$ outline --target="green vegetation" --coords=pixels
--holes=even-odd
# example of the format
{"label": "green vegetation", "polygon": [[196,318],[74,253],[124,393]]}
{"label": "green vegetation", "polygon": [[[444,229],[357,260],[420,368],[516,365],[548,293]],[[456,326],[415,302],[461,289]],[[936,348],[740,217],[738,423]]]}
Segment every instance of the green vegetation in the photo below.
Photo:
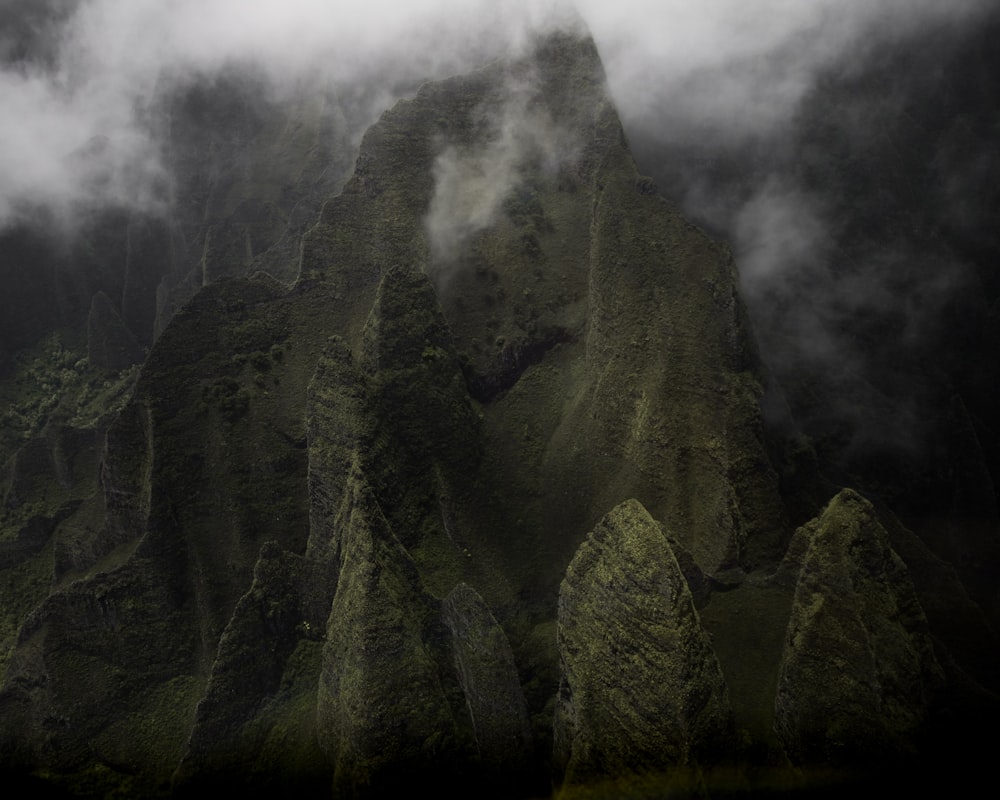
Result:
{"label": "green vegetation", "polygon": [[250,393],[235,380],[231,378],[223,378],[202,389],[200,408],[207,410],[211,408],[216,408],[223,418],[232,423],[243,417],[249,409],[250,403]]}
{"label": "green vegetation", "polygon": [[[163,329],[143,366],[108,378],[91,369],[72,335],[51,336],[21,355],[3,384],[0,663],[0,751],[71,791],[144,795],[216,786],[275,793],[298,781],[320,794],[356,797],[431,785],[439,796],[483,786],[509,796],[548,793],[552,766],[567,773],[567,797],[654,796],[665,788],[752,787],[754,768],[778,769],[796,749],[795,720],[773,702],[828,685],[850,695],[826,673],[828,628],[811,628],[803,655],[785,624],[816,624],[816,605],[834,606],[837,586],[859,579],[880,615],[847,604],[831,616],[834,628],[872,617],[879,633],[870,649],[856,630],[856,653],[908,652],[895,617],[921,621],[914,592],[878,593],[878,566],[899,566],[869,507],[848,494],[792,538],[792,524],[813,518],[824,490],[809,442],[793,433],[771,438],[760,413],[764,381],[728,251],[681,218],[637,171],[606,90],[593,42],[556,34],[533,55],[426,86],[386,114],[363,138],[354,176],[309,227],[294,215],[281,182],[309,182],[322,111],[305,107],[280,124],[206,103],[229,135],[245,126],[259,139],[242,173],[235,154],[191,216],[204,274],[220,280],[201,287]],[[562,163],[547,169],[530,152],[496,215],[446,258],[432,246],[425,218],[435,191],[435,159],[448,145],[474,156],[509,109],[511,75],[533,86],[530,106],[566,150]],[[889,663],[869,683],[903,674]],[[852,541],[820,547],[837,529]],[[317,209],[322,182],[306,191]]]}
{"label": "green vegetation", "polygon": [[4,461],[29,440],[39,435],[50,421],[60,425],[80,429],[90,429],[111,418],[120,411],[128,400],[139,371],[138,364],[110,377],[89,365],[84,347],[75,344],[72,336],[54,332],[32,347],[18,353],[12,373],[0,382],[0,461]]}

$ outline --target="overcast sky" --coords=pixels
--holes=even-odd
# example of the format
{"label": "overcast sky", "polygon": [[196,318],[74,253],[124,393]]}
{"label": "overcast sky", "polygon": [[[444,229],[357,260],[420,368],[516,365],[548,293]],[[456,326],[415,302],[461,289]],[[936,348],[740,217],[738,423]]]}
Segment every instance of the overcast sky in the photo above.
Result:
{"label": "overcast sky", "polygon": [[[39,203],[61,211],[96,200],[142,202],[143,188],[157,172],[156,145],[135,123],[135,106],[148,100],[159,80],[209,75],[224,65],[253,63],[279,83],[321,71],[344,80],[363,80],[378,71],[430,76],[456,71],[524,41],[529,32],[564,21],[566,2],[513,0],[367,0],[362,3],[307,0],[0,0],[0,57],[7,57],[0,78],[0,226]],[[821,67],[858,58],[865,49],[927,26],[966,24],[990,4],[987,0],[635,0],[579,0],[574,4],[597,40],[626,126],[676,124],[679,119],[723,127],[738,119],[741,132],[764,130],[786,119]],[[679,91],[692,75],[711,75],[710,92]],[[39,57],[25,62],[21,57],[28,46]]]}

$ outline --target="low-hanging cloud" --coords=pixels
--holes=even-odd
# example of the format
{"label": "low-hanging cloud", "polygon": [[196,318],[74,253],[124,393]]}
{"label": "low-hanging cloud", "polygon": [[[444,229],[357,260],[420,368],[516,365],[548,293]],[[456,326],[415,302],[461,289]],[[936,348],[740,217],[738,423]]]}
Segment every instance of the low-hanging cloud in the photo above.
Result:
{"label": "low-hanging cloud", "polygon": [[[831,188],[823,177],[805,180],[797,160],[809,156],[797,126],[822,80],[850,81],[902,44],[944,40],[997,12],[995,0],[632,0],[375,0],[354,4],[315,0],[0,0],[0,235],[8,226],[57,219],[69,228],[79,214],[111,206],[156,212],[169,209],[172,181],[163,108],[175,91],[244,72],[277,100],[308,83],[365,98],[351,123],[359,133],[384,109],[423,80],[461,72],[528,45],[535,35],[580,16],[595,38],[618,110],[644,173],[654,173],[658,184],[698,223],[731,240],[764,356],[780,372],[816,375],[838,389],[851,382],[860,395],[898,366],[891,356],[940,332],[948,299],[969,280],[966,269],[901,232],[891,241],[873,241],[846,253],[844,221],[856,204],[853,183]],[[434,166],[435,191],[425,221],[433,267],[445,281],[474,235],[497,220],[527,173],[572,155],[574,141],[532,104],[529,82],[511,85],[505,103],[486,120],[493,136],[477,151],[444,140]],[[987,202],[996,161],[976,162],[983,139],[956,125],[947,148],[933,156],[938,179],[923,190],[948,225],[970,240],[994,242]],[[881,86],[862,99],[819,112],[839,127],[847,147],[863,151],[906,109],[894,86]],[[902,441],[911,426],[897,399],[888,412],[857,420],[860,404],[831,409],[870,442],[880,436]],[[900,345],[883,358],[857,339],[854,327],[867,319],[868,331],[887,330]],[[885,215],[871,196],[873,218]],[[654,163],[670,152],[672,164]]]}
{"label": "low-hanging cloud", "polygon": [[0,227],[30,217],[39,206],[64,214],[87,204],[124,203],[133,206],[152,206],[163,201],[160,144],[147,112],[166,83],[209,78],[223,68],[250,64],[278,87],[318,72],[344,84],[378,81],[391,85],[459,71],[523,43],[535,32],[563,21],[573,5],[591,28],[605,61],[611,87],[627,127],[646,125],[669,135],[705,129],[743,135],[768,129],[788,118],[820,68],[857,57],[860,50],[921,27],[966,23],[989,5],[988,0],[955,0],[947,4],[922,0],[764,0],[750,4],[734,0],[643,2],[488,0],[371,0],[363,4],[330,3],[326,0],[83,0],[68,1],[0,0],[0,221]]}
{"label": "low-hanging cloud", "polygon": [[471,148],[444,142],[433,166],[435,185],[428,212],[424,221],[429,244],[432,265],[439,278],[446,277],[462,249],[474,235],[491,225],[501,216],[503,203],[522,183],[529,174],[553,174],[564,164],[572,160],[579,144],[574,134],[557,124],[543,106],[533,103],[538,91],[530,74],[508,80],[499,110],[480,111],[489,131],[486,144]]}
{"label": "low-hanging cloud", "polygon": [[946,3],[926,0],[726,0],[693,3],[682,0],[622,0],[613,4],[595,0],[579,0],[577,5],[592,30],[602,54],[613,93],[627,127],[634,125],[658,126],[662,136],[709,136],[727,142],[769,133],[787,123],[820,74],[832,68],[845,72],[864,64],[873,51],[886,48],[926,30],[940,30],[972,24],[993,8],[992,0],[956,0]]}
{"label": "low-hanging cloud", "polygon": [[394,101],[397,86],[468,69],[486,59],[524,44],[534,30],[545,26],[560,4],[510,2],[500,5],[482,0],[371,0],[363,4],[330,3],[326,0],[89,0],[38,3],[33,0],[0,0],[0,185],[0,230],[13,223],[28,222],[43,208],[65,218],[86,208],[111,204],[155,210],[164,203],[162,141],[155,113],[157,101],[173,87],[211,81],[223,70],[251,70],[279,94],[305,79],[322,78],[345,87],[367,86],[386,103]]}

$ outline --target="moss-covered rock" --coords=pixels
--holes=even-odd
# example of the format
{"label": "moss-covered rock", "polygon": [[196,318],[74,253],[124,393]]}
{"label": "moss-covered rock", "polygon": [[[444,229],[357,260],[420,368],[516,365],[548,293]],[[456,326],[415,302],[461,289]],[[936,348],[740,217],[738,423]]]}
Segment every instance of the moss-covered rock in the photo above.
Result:
{"label": "moss-covered rock", "polygon": [[[349,475],[370,440],[372,432],[368,390],[364,374],[357,368],[350,350],[342,338],[334,337],[327,343],[309,385],[306,425],[308,439],[310,518],[310,535],[307,553],[314,560],[334,566],[338,557],[339,543],[335,537],[336,518],[345,495]],[[330,587],[324,609],[325,613],[335,587]]]}
{"label": "moss-covered rock", "polygon": [[574,557],[560,591],[558,639],[563,672],[555,724],[556,758],[567,787],[630,776],[664,774],[677,767],[697,767],[701,762],[716,763],[727,758],[733,745],[733,723],[725,681],[708,637],[699,620],[688,586],[663,531],[638,502],[629,500],[613,510],[596,527]]}
{"label": "moss-covered rock", "polygon": [[[143,775],[145,780],[165,780],[178,759],[197,696],[192,693],[195,683],[182,677],[191,675],[198,646],[183,595],[161,566],[144,559],[134,559],[127,570],[104,573],[77,582],[52,595],[28,616],[19,632],[18,646],[9,667],[0,699],[4,722],[0,746],[5,752],[16,751],[30,764],[44,763],[57,772],[72,772],[103,761]],[[179,677],[186,688],[165,705],[160,690]]]}
{"label": "moss-covered rock", "polygon": [[469,764],[473,746],[468,725],[459,725],[452,702],[457,699],[455,678],[450,687],[442,682],[442,628],[436,603],[422,590],[417,568],[393,534],[363,480],[355,475],[350,481],[340,521],[341,560],[337,587],[327,624],[317,702],[319,740],[334,767],[334,792],[336,796],[383,796],[386,791],[403,789],[414,780],[441,780],[443,786],[461,778],[462,764]]}
{"label": "moss-covered rock", "polygon": [[528,773],[528,758],[530,751],[530,733],[526,702],[511,648],[505,633],[483,600],[474,589],[466,584],[459,584],[442,601],[443,620],[451,634],[451,650],[459,684],[463,691],[475,738],[479,759],[489,772],[488,779],[494,781],[498,779],[513,787]]}
{"label": "moss-covered rock", "polygon": [[[232,785],[253,786],[256,791],[288,774],[278,766],[282,763],[295,764],[302,771],[298,779],[321,775],[329,776],[328,764],[316,746],[314,727],[308,725],[304,736],[285,736],[279,741],[269,741],[271,731],[300,694],[315,698],[315,673],[302,682],[289,675],[289,663],[301,643],[318,643],[323,631],[305,619],[301,590],[307,576],[303,559],[268,541],[261,550],[250,589],[237,604],[231,620],[221,637],[212,672],[196,711],[194,724],[183,757],[173,778],[174,786],[188,793],[193,787],[225,781]],[[308,752],[314,750],[311,765]]]}
{"label": "moss-covered rock", "polygon": [[870,503],[856,493],[845,489],[832,500],[821,516],[798,531],[795,538],[806,540],[804,551],[787,632],[775,704],[775,728],[792,760],[800,764],[876,770],[894,766],[917,752],[920,732],[943,679],[924,614],[905,566],[894,550]]}

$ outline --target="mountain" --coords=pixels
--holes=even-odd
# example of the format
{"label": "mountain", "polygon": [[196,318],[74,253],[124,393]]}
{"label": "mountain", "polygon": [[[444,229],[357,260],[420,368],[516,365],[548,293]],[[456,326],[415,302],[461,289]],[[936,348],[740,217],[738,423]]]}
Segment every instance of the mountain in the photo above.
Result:
{"label": "mountain", "polygon": [[[280,104],[256,93],[251,75],[165,97],[176,181],[165,189],[165,215],[110,213],[91,219],[64,245],[34,228],[6,233],[0,245],[3,284],[15,287],[4,308],[2,530],[0,756],[7,771],[73,795],[162,796],[225,788],[264,795],[291,788],[317,796],[378,797],[421,788],[440,796],[634,797],[764,792],[819,793],[859,782],[958,780],[982,767],[977,725],[996,708],[996,594],[981,579],[996,568],[996,526],[955,512],[947,530],[976,563],[949,558],[929,532],[912,530],[863,469],[859,474],[798,428],[802,383],[786,394],[761,355],[731,250],[688,221],[637,168],[592,39],[576,30],[541,37],[524,53],[424,86],[383,113],[351,149],[358,101],[312,85]],[[960,483],[988,513],[993,482],[984,460],[970,451]],[[956,437],[973,443],[977,429],[958,400],[952,409]]]}

